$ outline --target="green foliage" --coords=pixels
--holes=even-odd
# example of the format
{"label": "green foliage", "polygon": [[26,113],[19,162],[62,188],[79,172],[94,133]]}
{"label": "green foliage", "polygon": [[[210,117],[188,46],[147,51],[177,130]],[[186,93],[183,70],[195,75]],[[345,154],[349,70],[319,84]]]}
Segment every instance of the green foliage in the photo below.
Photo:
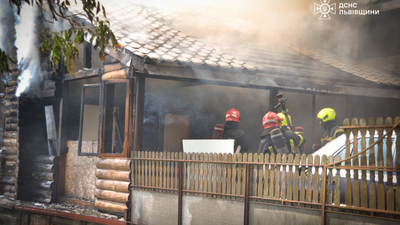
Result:
{"label": "green foliage", "polygon": [[6,53],[6,52],[1,49],[0,50],[0,72],[10,72],[10,67],[9,69],[8,61],[14,62]]}
{"label": "green foliage", "polygon": [[[43,11],[50,12],[53,20],[65,19],[70,22],[71,28],[61,32],[54,32],[46,31],[41,35],[42,41],[40,47],[41,53],[49,53],[49,64],[52,69],[55,70],[62,56],[65,65],[69,73],[72,73],[73,62],[75,59],[79,59],[79,53],[77,47],[77,45],[84,42],[84,37],[89,36],[91,44],[94,44],[95,49],[100,51],[98,52],[100,57],[104,62],[106,45],[111,44],[117,51],[118,43],[113,33],[110,28],[110,24],[106,17],[106,12],[104,7],[99,1],[93,0],[80,0],[82,4],[82,8],[91,25],[90,27],[75,27],[70,15],[65,15],[71,5],[70,0],[9,0],[10,5],[15,5],[19,16],[24,3],[24,2],[30,5],[37,5],[41,10],[43,16]],[[8,68],[7,60],[4,60],[2,55],[0,63],[0,72],[7,71],[2,68]],[[102,15],[106,19],[100,19]],[[76,0],[73,1],[76,5]]]}

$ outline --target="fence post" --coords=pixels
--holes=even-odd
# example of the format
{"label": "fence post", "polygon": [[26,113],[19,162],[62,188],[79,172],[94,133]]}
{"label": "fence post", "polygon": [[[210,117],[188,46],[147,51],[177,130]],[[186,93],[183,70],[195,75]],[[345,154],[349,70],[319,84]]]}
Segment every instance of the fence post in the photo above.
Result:
{"label": "fence post", "polygon": [[178,175],[179,179],[178,188],[178,225],[182,225],[182,205],[182,198],[183,180],[183,165],[183,161],[179,161],[178,164]]}
{"label": "fence post", "polygon": [[[327,169],[327,165],[324,165],[323,167],[322,180],[321,187],[322,191],[321,196],[322,199],[321,204],[321,225],[324,225],[325,223],[325,210],[326,192],[326,185]],[[316,172],[317,174],[317,171]]]}
{"label": "fence post", "polygon": [[249,225],[249,201],[250,183],[250,164],[246,163],[248,164],[245,164],[246,172],[245,183],[245,187],[244,194],[245,192],[244,207],[244,225]]}

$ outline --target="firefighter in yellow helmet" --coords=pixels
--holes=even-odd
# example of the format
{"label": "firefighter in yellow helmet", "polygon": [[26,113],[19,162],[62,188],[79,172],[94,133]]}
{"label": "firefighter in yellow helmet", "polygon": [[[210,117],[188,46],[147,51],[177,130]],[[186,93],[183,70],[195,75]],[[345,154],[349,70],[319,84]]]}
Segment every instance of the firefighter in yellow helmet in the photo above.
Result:
{"label": "firefighter in yellow helmet", "polygon": [[[289,130],[293,129],[294,128],[293,132],[300,137],[300,141],[298,145],[294,147],[298,148],[298,149],[300,153],[304,153],[305,149],[304,148],[304,144],[306,140],[304,139],[302,129],[303,131],[302,127],[293,127],[292,120],[290,115],[287,115],[287,117],[289,121],[289,124],[284,113],[279,113],[277,114],[281,120],[281,123],[280,128],[283,130]],[[297,130],[300,129],[302,130]],[[291,127],[292,125],[292,128]]]}
{"label": "firefighter in yellow helmet", "polygon": [[317,114],[317,118],[320,120],[319,124],[325,129],[325,133],[323,135],[321,139],[321,144],[314,143],[311,150],[315,151],[326,144],[327,143],[333,140],[343,134],[344,134],[344,130],[340,128],[339,127],[336,122],[336,113],[334,109],[330,108],[324,108]]}

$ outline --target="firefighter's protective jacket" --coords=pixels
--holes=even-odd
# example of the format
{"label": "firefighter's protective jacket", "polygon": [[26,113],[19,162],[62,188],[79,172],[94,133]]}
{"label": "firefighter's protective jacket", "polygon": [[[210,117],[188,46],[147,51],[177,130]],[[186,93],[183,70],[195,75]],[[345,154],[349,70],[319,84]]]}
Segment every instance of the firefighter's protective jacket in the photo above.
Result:
{"label": "firefighter's protective jacket", "polygon": [[[291,153],[295,153],[295,148],[299,146],[304,142],[304,138],[298,133],[294,133],[293,131],[289,130],[288,130],[286,126],[282,126],[284,127],[280,128],[283,135],[285,139],[286,144]],[[270,153],[277,153],[272,141],[272,139],[270,133],[272,129],[277,128],[275,127],[271,128],[268,128],[263,131],[260,136],[261,140],[259,146],[258,154],[259,153]]]}
{"label": "firefighter's protective jacket", "polygon": [[344,130],[340,128],[339,127],[336,123],[331,123],[333,124],[328,125],[326,131],[323,135],[321,139],[321,147],[343,134],[344,134]]}
{"label": "firefighter's protective jacket", "polygon": [[223,139],[235,139],[234,146],[235,151],[240,144],[241,148],[240,152],[243,153],[247,152],[249,148],[248,141],[244,131],[242,129],[238,128],[238,124],[240,123],[233,121],[226,121],[224,125],[224,130]]}

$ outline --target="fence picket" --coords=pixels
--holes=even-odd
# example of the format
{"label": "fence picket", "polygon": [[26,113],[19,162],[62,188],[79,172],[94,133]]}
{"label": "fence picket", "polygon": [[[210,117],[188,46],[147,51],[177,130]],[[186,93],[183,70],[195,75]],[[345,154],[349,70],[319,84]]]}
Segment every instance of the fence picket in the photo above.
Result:
{"label": "fence picket", "polygon": [[[319,176],[319,171],[320,167],[316,166],[315,165],[315,170],[313,180],[313,188],[312,193],[313,191],[312,201],[313,203],[317,203],[320,201],[319,196],[319,181],[320,183]],[[318,155],[316,155],[314,159],[314,164],[316,165],[320,165],[320,156]],[[326,161],[326,157],[324,154],[325,158],[325,162]],[[314,207],[312,208],[316,208],[318,207]],[[310,170],[309,173],[311,172]]]}
{"label": "fence picket", "polygon": [[[200,163],[199,168],[199,191],[204,191],[204,167],[205,163]],[[200,153],[200,161],[204,161],[204,153]],[[202,193],[201,196],[204,196]]]}
{"label": "fence picket", "polygon": [[[236,187],[237,181],[236,177],[237,173],[237,164],[232,164],[232,189],[231,193],[233,194],[237,194],[236,189],[237,185]],[[234,154],[232,155],[233,159],[233,162],[237,162],[238,160],[238,154]],[[236,199],[236,197],[231,197],[232,200]]]}
{"label": "fence picket", "polygon": [[[208,179],[209,174],[208,173],[208,169],[209,163],[204,163],[204,178],[203,189],[205,192],[209,192],[210,190],[208,189],[208,185],[209,177]],[[209,154],[207,153],[204,154],[204,159],[205,161],[209,161]],[[206,196],[205,194],[204,196]]]}
{"label": "fence picket", "polygon": [[[156,180],[156,174],[155,167],[156,161],[151,161],[151,181],[150,186],[155,186]],[[152,151],[154,152],[151,152],[151,158],[153,158],[153,159],[157,157],[155,157],[156,153],[157,152]]]}
{"label": "fence picket", "polygon": [[[242,183],[241,192],[242,190],[241,194],[244,195],[245,193],[245,188],[246,182],[245,182],[247,177],[246,176],[246,168],[244,164],[242,167]],[[245,153],[243,155],[243,162],[248,162],[248,155],[249,154]]]}
{"label": "fence picket", "polygon": [[269,176],[270,172],[269,171],[269,166],[271,166],[267,163],[269,163],[269,156],[271,156],[267,153],[265,153],[264,158],[264,160],[265,164],[263,165],[264,181],[264,193],[263,197],[268,197],[269,195]]}
{"label": "fence picket", "polygon": [[[138,180],[138,160],[134,160],[134,172],[133,170],[134,177],[133,182],[134,180],[134,185],[139,185]],[[138,158],[138,153],[136,150],[133,155],[134,158]]]}
{"label": "fence picket", "polygon": [[[186,182],[186,190],[193,190],[191,184],[192,179],[191,178],[191,170],[192,162],[187,162],[187,166],[186,171],[187,171],[186,176],[187,177]],[[187,160],[191,160],[192,158],[192,153],[188,153],[187,156]],[[191,193],[187,193],[187,195],[191,195]]]}
{"label": "fence picket", "polygon": [[[171,180],[171,162],[169,161],[167,161],[166,182],[166,187],[169,188],[170,188]],[[171,152],[167,152],[167,159],[171,159]],[[170,191],[167,191],[167,193],[170,193]]]}
{"label": "fence picket", "polygon": [[[289,166],[288,175],[288,180],[287,195],[287,199],[289,200],[293,200],[293,168],[292,163],[293,165],[294,156],[293,154],[289,154],[288,159]],[[287,201],[286,205],[292,205],[292,203],[288,202]]]}
{"label": "fence picket", "polygon": [[[236,193],[238,195],[242,195],[241,186],[242,188],[242,176],[243,164],[238,164],[237,167],[237,176]],[[243,162],[243,157],[242,153],[238,153],[238,162]]]}
{"label": "fence picket", "polygon": [[[347,206],[351,206],[352,204],[352,196],[351,194],[352,188],[350,176],[350,171],[348,168],[346,171],[345,191],[345,203]],[[351,130],[349,129],[345,129],[346,141],[346,147],[345,158],[351,157],[350,156],[350,136]],[[346,118],[343,123],[345,127],[346,126],[350,126],[350,122],[349,119]],[[345,163],[346,166],[350,166],[352,161],[348,160]],[[346,212],[351,212],[351,210],[346,210]]]}
{"label": "fence picket", "polygon": [[[218,175],[217,182],[217,193],[222,193],[222,165],[221,163],[217,163],[217,171]],[[223,161],[222,156],[221,152],[220,154],[219,152],[217,161]],[[218,194],[217,198],[221,198],[223,196],[219,195]]]}
{"label": "fence picket", "polygon": [[[258,191],[257,195],[258,197],[262,197],[263,195],[263,176],[264,178],[263,169],[264,165],[258,165]],[[264,155],[262,152],[258,157],[258,162],[259,162],[263,163],[264,161]]]}
{"label": "fence picket", "polygon": [[[358,177],[359,173],[359,170],[354,170],[353,189],[353,206],[359,207],[360,205],[360,186]],[[358,152],[358,138],[354,138],[353,140],[353,155],[357,154]],[[357,137],[358,135],[358,128],[354,128],[352,129],[351,129],[353,136],[353,137]],[[359,157],[355,158],[353,158],[353,165],[355,166],[359,166]],[[351,124],[353,126],[358,126],[358,120],[357,118],[353,118]],[[354,211],[354,213],[359,213],[358,211]]]}
{"label": "fence picket", "polygon": [[[182,173],[183,179],[183,190],[188,190],[187,181],[187,173],[188,175],[187,170],[188,164],[187,162],[183,162],[183,166],[182,170],[183,169]],[[183,160],[187,160],[187,153],[183,153],[183,157],[182,158]],[[182,193],[186,195],[188,193],[186,192]]]}
{"label": "fence picket", "polygon": [[[300,177],[301,181],[300,192],[300,196],[299,201],[304,202],[305,200],[305,196],[306,190],[305,192],[306,176],[305,172],[306,166],[306,155],[302,154],[304,155],[301,155],[301,168]],[[299,204],[299,206],[303,206],[304,208],[304,204]]]}
{"label": "fence picket", "polygon": [[[400,168],[400,127],[396,127],[395,129],[396,135],[396,150],[395,167]],[[400,212],[400,191],[396,191],[396,211]],[[400,172],[397,172],[396,175],[397,180],[396,189],[399,190],[400,190],[400,184],[399,186],[400,176]],[[396,124],[400,121],[400,117],[396,117],[394,123]]]}
{"label": "fence picket", "polygon": [[[200,167],[199,163],[196,162],[194,166],[194,172],[192,180],[193,178],[194,180],[194,189],[195,191],[199,191],[200,176],[199,175],[199,165]],[[195,153],[195,160],[198,161],[200,160],[200,155],[199,153]],[[199,196],[198,192],[197,194],[196,192],[195,196]]]}
{"label": "fence picket", "polygon": [[[340,188],[341,180],[340,169],[333,169],[336,170],[335,180],[335,184],[334,201],[334,205],[339,206],[340,204],[340,196],[341,198]],[[339,155],[337,155],[334,161],[336,162],[341,160],[341,156]],[[339,208],[333,208],[334,211],[339,211]]]}
{"label": "fence picket", "polygon": [[[327,172],[327,177],[326,194],[326,204],[332,204],[333,190],[333,169],[331,168],[329,168]],[[332,164],[334,162],[334,158],[331,154],[328,158],[328,164]],[[331,207],[327,207],[327,210],[332,210],[332,208]],[[324,163],[326,160],[323,159],[322,162]],[[326,157],[326,155],[324,155],[323,158]]]}
{"label": "fence picket", "polygon": [[[211,162],[209,163],[208,164],[208,175],[207,179],[208,185],[207,190],[208,188],[208,192],[213,192],[213,163]],[[213,161],[214,155],[215,154],[211,153],[208,155],[209,159],[207,160],[212,161]]]}
{"label": "fence picket", "polygon": [[[175,162],[173,161],[171,161],[171,165],[170,180],[171,184],[170,182],[170,188],[176,188],[174,187],[175,183],[175,179],[174,181],[175,175]],[[175,153],[173,152],[171,152],[171,160],[174,160],[175,158]]]}
{"label": "fence picket", "polygon": [[[213,184],[213,191],[214,193],[218,193],[217,188],[218,184],[216,183],[218,183],[217,164],[214,162],[213,165],[213,180],[212,178]],[[217,161],[218,161],[218,155],[219,154],[215,153],[213,155],[213,161]],[[217,198],[216,194],[215,196],[214,194],[213,198]]]}
{"label": "fence picket", "polygon": [[[375,176],[375,172],[374,170],[370,170],[370,174],[369,191],[369,208],[377,209],[376,208],[377,204],[376,195],[376,191]],[[375,160],[376,159],[375,154],[375,147],[369,150],[369,165],[370,167],[374,167],[376,165]],[[369,137],[374,137],[375,135],[375,127],[372,127],[368,128]],[[375,119],[371,117],[371,118],[368,119],[368,126],[372,126],[375,125]],[[369,141],[369,145],[371,145],[374,143],[374,139],[370,138]]]}
{"label": "fence picket", "polygon": [[[385,208],[385,190],[383,182],[383,171],[378,171],[378,178],[377,197],[377,201],[378,209],[380,209],[384,210]],[[378,142],[378,157],[377,166],[379,167],[384,166],[383,151],[383,141]],[[377,128],[378,134],[378,138],[380,138],[383,136],[383,132],[384,128]],[[376,123],[378,125],[383,125],[384,121],[382,117],[378,117]]]}
{"label": "fence picket", "polygon": [[[286,195],[287,187],[286,183],[287,173],[286,168],[288,167],[285,165],[282,166],[281,179],[281,194],[280,192],[281,199],[286,199]],[[286,153],[285,152],[282,156],[282,163],[287,164],[287,157],[288,157]],[[290,155],[292,155],[291,153]]]}
{"label": "fence picket", "polygon": [[[233,164],[228,164],[227,167],[227,192],[225,193],[229,194],[233,194],[232,189],[232,183],[233,185],[232,178],[232,168]],[[232,162],[232,155],[230,152],[227,156],[227,160],[228,162]],[[226,198],[230,199],[232,198],[228,197]]]}
{"label": "fence picket", "polygon": [[295,159],[295,164],[297,164],[295,167],[294,176],[293,193],[293,199],[294,201],[298,201],[299,199],[299,168],[298,163],[299,165],[300,163],[300,154],[296,154]]}
{"label": "fence picket", "polygon": [[[227,165],[228,164],[225,163],[221,164],[222,168],[222,188],[221,192],[224,194],[228,193],[227,192],[226,189],[227,191]],[[222,156],[222,161],[226,162],[227,160],[227,155],[225,152]],[[222,196],[222,199],[226,199],[226,196]]]}
{"label": "fence picket", "polygon": [[[361,203],[361,207],[368,208],[368,189],[366,176],[367,172],[366,170],[362,170],[362,174],[360,188]],[[360,144],[361,146],[361,150],[364,150],[366,147],[366,128],[361,128],[360,130],[361,136],[361,140]],[[365,152],[361,154],[361,166],[367,166],[367,163],[366,152]],[[360,126],[366,126],[366,120],[365,118],[361,118],[360,121]]]}
{"label": "fence picket", "polygon": [[[250,173],[252,172],[251,178],[250,181],[254,181],[253,182],[251,186],[252,188],[249,193],[250,193],[251,196],[256,196],[257,192],[257,176],[258,178],[257,171],[257,166],[255,165],[250,165]],[[248,159],[250,163],[251,162],[257,162],[256,156],[257,158],[258,156],[258,154],[256,152],[253,156],[251,152]]]}
{"label": "fence picket", "polygon": [[[276,166],[275,165],[271,165],[270,171],[270,175],[269,178],[270,176],[269,189],[269,198],[274,198],[274,192],[275,188],[274,187],[275,171]],[[270,161],[271,163],[275,163],[275,154],[273,153],[271,153],[270,157]]]}
{"label": "fence picket", "polygon": [[[387,210],[393,211],[395,210],[394,203],[394,196],[393,177],[393,173],[389,170],[387,170],[387,181],[386,188],[387,194],[386,192],[387,201],[386,199],[387,206]],[[386,128],[387,135],[386,142],[386,147],[387,151],[386,156],[386,167],[393,167],[392,147],[392,131],[388,132],[391,128]],[[391,117],[387,117],[385,121],[385,125],[388,125],[393,126],[393,120]]]}
{"label": "fence picket", "polygon": [[[306,202],[312,202],[312,188],[313,190],[312,184],[313,176],[312,171],[313,167],[312,166],[308,166],[308,170],[306,175],[307,179],[306,197]],[[308,155],[307,160],[307,164],[313,164],[313,157],[312,155]],[[312,207],[310,206],[306,205],[308,206],[306,207]]]}
{"label": "fence picket", "polygon": [[[141,174],[141,186],[145,186],[145,177],[144,172],[145,174],[144,160],[141,160],[141,172],[140,170]],[[144,154],[146,152],[142,152],[141,151],[140,158],[144,158],[145,157]]]}

